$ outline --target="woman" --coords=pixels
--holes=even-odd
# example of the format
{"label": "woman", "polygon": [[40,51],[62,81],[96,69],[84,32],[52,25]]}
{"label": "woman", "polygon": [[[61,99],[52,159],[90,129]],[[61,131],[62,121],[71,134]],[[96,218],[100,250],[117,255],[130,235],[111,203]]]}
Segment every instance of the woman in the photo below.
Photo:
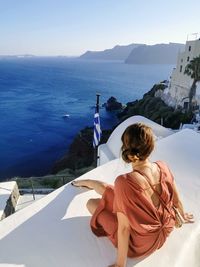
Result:
{"label": "woman", "polygon": [[93,180],[79,180],[72,183],[75,186],[84,186],[94,190],[102,196],[102,198],[94,199],[90,199],[87,203],[87,207],[92,215],[91,222],[91,230],[98,236],[107,236],[118,250],[116,264],[109,267],[125,267],[127,256],[136,258],[148,256],[163,245],[166,239],[172,231],[175,225],[175,214],[172,206],[178,207],[177,208],[187,224],[193,222],[193,215],[185,213],[177,191],[173,176],[165,163],[160,161],[152,162],[148,158],[154,148],[154,137],[151,128],[141,123],[130,125],[122,135],[122,157],[125,162],[132,163],[133,171],[123,175],[118,176],[115,181],[114,187],[99,181]]}

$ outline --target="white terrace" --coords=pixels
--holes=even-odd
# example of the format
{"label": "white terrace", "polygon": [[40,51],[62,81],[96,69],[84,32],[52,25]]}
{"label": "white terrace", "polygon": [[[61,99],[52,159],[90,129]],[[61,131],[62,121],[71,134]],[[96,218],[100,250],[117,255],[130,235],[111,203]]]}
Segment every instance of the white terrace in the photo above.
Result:
{"label": "white terrace", "polygon": [[[98,197],[95,192],[72,187],[70,183],[53,192],[29,206],[19,211],[0,222],[0,267],[76,267],[106,267],[114,262],[116,257],[116,250],[107,238],[98,238],[92,234],[89,226],[90,216],[85,206],[88,199],[92,197]],[[141,261],[137,261],[133,259],[128,259],[127,267],[199,267],[200,259],[199,253],[200,245],[200,210],[199,206],[200,200],[200,174],[199,170],[200,162],[200,135],[192,130],[186,129],[158,140],[156,144],[156,148],[152,156],[152,160],[164,160],[169,164],[175,176],[182,198],[186,211],[192,212],[195,216],[196,223],[189,225],[185,225],[180,229],[175,229],[162,248],[147,258]],[[127,172],[131,170],[131,165],[123,163],[121,158],[116,158],[78,178],[84,178],[99,179],[112,184],[118,175]]]}

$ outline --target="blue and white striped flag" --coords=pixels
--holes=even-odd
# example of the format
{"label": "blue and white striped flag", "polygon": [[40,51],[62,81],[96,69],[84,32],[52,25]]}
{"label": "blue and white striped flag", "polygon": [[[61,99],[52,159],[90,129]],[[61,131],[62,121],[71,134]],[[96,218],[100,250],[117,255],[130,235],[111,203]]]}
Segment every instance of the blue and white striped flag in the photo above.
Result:
{"label": "blue and white striped flag", "polygon": [[95,109],[94,120],[94,131],[93,142],[93,146],[94,148],[99,145],[100,139],[101,139],[101,135],[102,131],[101,133],[100,121],[100,117],[98,111],[97,113],[97,108]]}

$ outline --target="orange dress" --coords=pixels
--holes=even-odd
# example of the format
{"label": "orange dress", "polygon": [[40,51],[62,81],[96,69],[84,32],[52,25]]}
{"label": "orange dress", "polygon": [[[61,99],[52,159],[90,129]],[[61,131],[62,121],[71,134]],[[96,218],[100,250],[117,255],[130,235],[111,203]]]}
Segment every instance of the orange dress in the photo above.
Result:
{"label": "orange dress", "polygon": [[131,229],[129,243],[128,256],[133,258],[147,256],[149,255],[162,246],[173,229],[175,224],[175,215],[172,208],[173,202],[173,177],[169,169],[165,163],[160,161],[156,162],[160,169],[160,176],[161,192],[160,197],[165,204],[165,206],[160,202],[159,207],[155,207],[143,193],[144,189],[134,180],[133,173],[128,173],[117,177],[114,186],[115,187],[108,185],[97,208],[91,219],[91,228],[94,234],[98,236],[107,236],[117,248],[117,226],[118,228],[117,212],[121,212],[126,215],[129,221]]}

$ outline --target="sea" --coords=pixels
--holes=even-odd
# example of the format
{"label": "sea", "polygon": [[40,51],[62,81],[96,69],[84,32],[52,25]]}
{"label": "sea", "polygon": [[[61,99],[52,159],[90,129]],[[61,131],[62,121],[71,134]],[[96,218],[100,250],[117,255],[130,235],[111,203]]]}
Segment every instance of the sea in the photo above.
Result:
{"label": "sea", "polygon": [[[96,93],[100,93],[100,106],[104,103],[112,96],[116,97],[119,102],[126,103],[141,98],[143,94],[150,90],[154,84],[169,78],[173,69],[174,65],[135,65],[125,64],[120,61],[96,61],[82,60],[77,58],[57,57],[7,57],[0,59],[0,181],[18,176],[27,177],[44,175],[50,173],[55,162],[62,157],[67,151],[76,134],[83,128],[87,126],[93,127],[94,108],[96,103]],[[102,106],[100,109],[101,129],[106,129],[110,128],[116,124],[117,120],[115,114],[106,111]]]}

